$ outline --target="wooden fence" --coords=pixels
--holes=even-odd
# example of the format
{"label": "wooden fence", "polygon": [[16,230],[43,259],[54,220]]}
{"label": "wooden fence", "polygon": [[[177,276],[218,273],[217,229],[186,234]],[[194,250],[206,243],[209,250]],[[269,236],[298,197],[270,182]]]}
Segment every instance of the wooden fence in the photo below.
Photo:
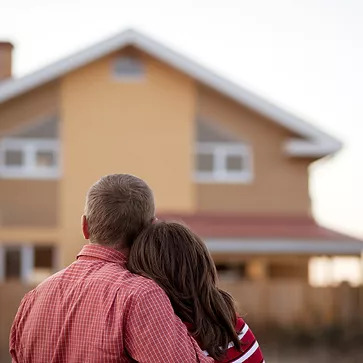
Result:
{"label": "wooden fence", "polygon": [[[302,281],[276,281],[255,282],[250,281],[228,282],[221,282],[220,286],[232,294],[238,302],[239,310],[251,326],[258,328],[263,328],[269,324],[274,324],[279,326],[288,327],[299,325],[309,329],[331,324],[338,324],[344,326],[363,318],[363,288],[352,288],[347,285],[336,287],[314,288]],[[30,289],[18,283],[0,284],[0,363],[11,362],[8,354],[8,341],[10,327],[22,297]]]}
{"label": "wooden fence", "polygon": [[11,362],[8,352],[8,345],[10,328],[13,320],[17,311],[19,305],[22,298],[25,294],[30,288],[23,285],[19,283],[13,283],[9,282],[0,284],[0,362],[3,363]]}
{"label": "wooden fence", "polygon": [[322,288],[312,287],[307,283],[303,281],[280,280],[270,281],[255,282],[250,281],[228,282],[221,282],[219,286],[232,294],[236,300],[240,311],[251,324],[261,327],[271,324],[284,327],[301,326],[306,328],[336,324],[344,326],[363,318],[363,287],[357,288],[353,288],[346,284],[336,287],[326,287]]}

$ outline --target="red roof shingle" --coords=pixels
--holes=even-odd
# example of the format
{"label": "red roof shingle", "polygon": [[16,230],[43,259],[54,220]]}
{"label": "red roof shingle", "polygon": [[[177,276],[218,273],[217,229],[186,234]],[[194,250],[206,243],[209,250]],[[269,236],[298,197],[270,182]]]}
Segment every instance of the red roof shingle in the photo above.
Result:
{"label": "red roof shingle", "polygon": [[161,213],[157,215],[159,219],[172,220],[183,222],[202,237],[209,238],[217,237],[234,238],[280,238],[307,239],[337,241],[361,241],[352,237],[321,226],[317,224],[314,218],[306,216],[265,216],[243,215],[220,213],[201,213],[189,214],[167,213]]}

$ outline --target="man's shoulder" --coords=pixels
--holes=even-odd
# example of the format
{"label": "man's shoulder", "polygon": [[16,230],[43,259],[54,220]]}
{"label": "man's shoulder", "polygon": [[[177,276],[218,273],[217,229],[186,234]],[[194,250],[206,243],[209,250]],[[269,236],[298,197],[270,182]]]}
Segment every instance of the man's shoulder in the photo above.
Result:
{"label": "man's shoulder", "polygon": [[[110,294],[115,294],[124,299],[132,298],[132,300],[140,298],[151,294],[158,297],[162,300],[166,295],[164,291],[156,282],[149,278],[129,272],[129,270],[116,268],[113,265],[106,267],[106,270],[100,269],[87,276],[88,286],[91,284],[97,284],[99,292],[100,291],[108,290]],[[63,288],[73,286],[73,283],[77,281],[77,279],[73,280],[70,276],[71,275],[75,276],[73,269],[74,266],[71,265],[49,277],[37,286],[34,290],[35,294],[49,293],[49,291],[58,290],[60,285],[63,285]],[[82,280],[85,276],[77,276]]]}
{"label": "man's shoulder", "polygon": [[143,296],[143,295],[151,293],[163,295],[165,294],[164,290],[153,280],[147,277],[131,273],[129,270],[127,276],[129,289],[132,294],[132,295]]}
{"label": "man's shoulder", "polygon": [[54,284],[57,280],[61,279],[66,269],[67,268],[65,268],[61,270],[56,272],[48,277],[37,285],[35,289],[33,291],[35,292],[44,288],[46,288],[50,285]]}

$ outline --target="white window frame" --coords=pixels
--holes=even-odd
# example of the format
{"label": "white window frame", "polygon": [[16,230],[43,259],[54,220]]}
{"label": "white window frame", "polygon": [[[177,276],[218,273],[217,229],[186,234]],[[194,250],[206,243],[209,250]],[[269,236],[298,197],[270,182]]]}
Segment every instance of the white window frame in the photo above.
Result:
{"label": "white window frame", "polygon": [[29,282],[29,278],[33,267],[33,250],[32,246],[28,245],[11,244],[9,245],[0,245],[0,282],[5,281],[5,254],[6,256],[5,250],[18,249],[20,250],[20,272],[19,281],[25,284]]}
{"label": "white window frame", "polygon": [[[213,171],[201,171],[197,170],[197,166],[196,164],[195,177],[197,182],[204,183],[250,183],[253,179],[253,173],[252,152],[251,147],[245,144],[239,143],[198,142],[196,146],[196,156],[202,154],[209,155],[213,155]],[[229,171],[227,168],[227,160],[228,156],[234,156],[234,155],[242,157],[246,166],[246,169],[241,171]]]}
{"label": "white window frame", "polygon": [[[60,145],[58,140],[51,139],[21,138],[5,138],[0,141],[0,178],[38,179],[54,179],[59,178],[60,174]],[[42,151],[53,152],[56,162],[56,166],[36,166],[36,154]],[[10,166],[5,164],[5,151],[21,151],[23,154],[23,164],[18,166],[19,165]]]}
{"label": "white window frame", "polygon": [[[25,284],[31,283],[31,279],[34,269],[34,256],[36,245],[28,243],[5,244],[1,243],[0,246],[0,282],[5,282],[5,249],[20,249],[20,272],[19,281]],[[53,254],[52,267],[52,273],[59,269],[59,263],[58,248],[55,246],[53,246],[54,250]]]}

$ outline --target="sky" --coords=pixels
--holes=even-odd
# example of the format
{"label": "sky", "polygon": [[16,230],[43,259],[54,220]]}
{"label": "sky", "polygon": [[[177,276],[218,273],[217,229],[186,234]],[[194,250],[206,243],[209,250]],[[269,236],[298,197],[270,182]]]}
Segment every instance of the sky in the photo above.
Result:
{"label": "sky", "polygon": [[310,170],[310,190],[313,202],[313,213],[320,224],[363,238],[363,30],[363,0],[185,0],[181,1],[143,0],[97,0],[0,0],[0,40],[11,40],[15,44],[14,61],[14,76],[21,76],[68,55],[127,28],[135,28],[149,35],[218,73],[312,123],[344,142],[344,149],[336,155],[313,164]]}

